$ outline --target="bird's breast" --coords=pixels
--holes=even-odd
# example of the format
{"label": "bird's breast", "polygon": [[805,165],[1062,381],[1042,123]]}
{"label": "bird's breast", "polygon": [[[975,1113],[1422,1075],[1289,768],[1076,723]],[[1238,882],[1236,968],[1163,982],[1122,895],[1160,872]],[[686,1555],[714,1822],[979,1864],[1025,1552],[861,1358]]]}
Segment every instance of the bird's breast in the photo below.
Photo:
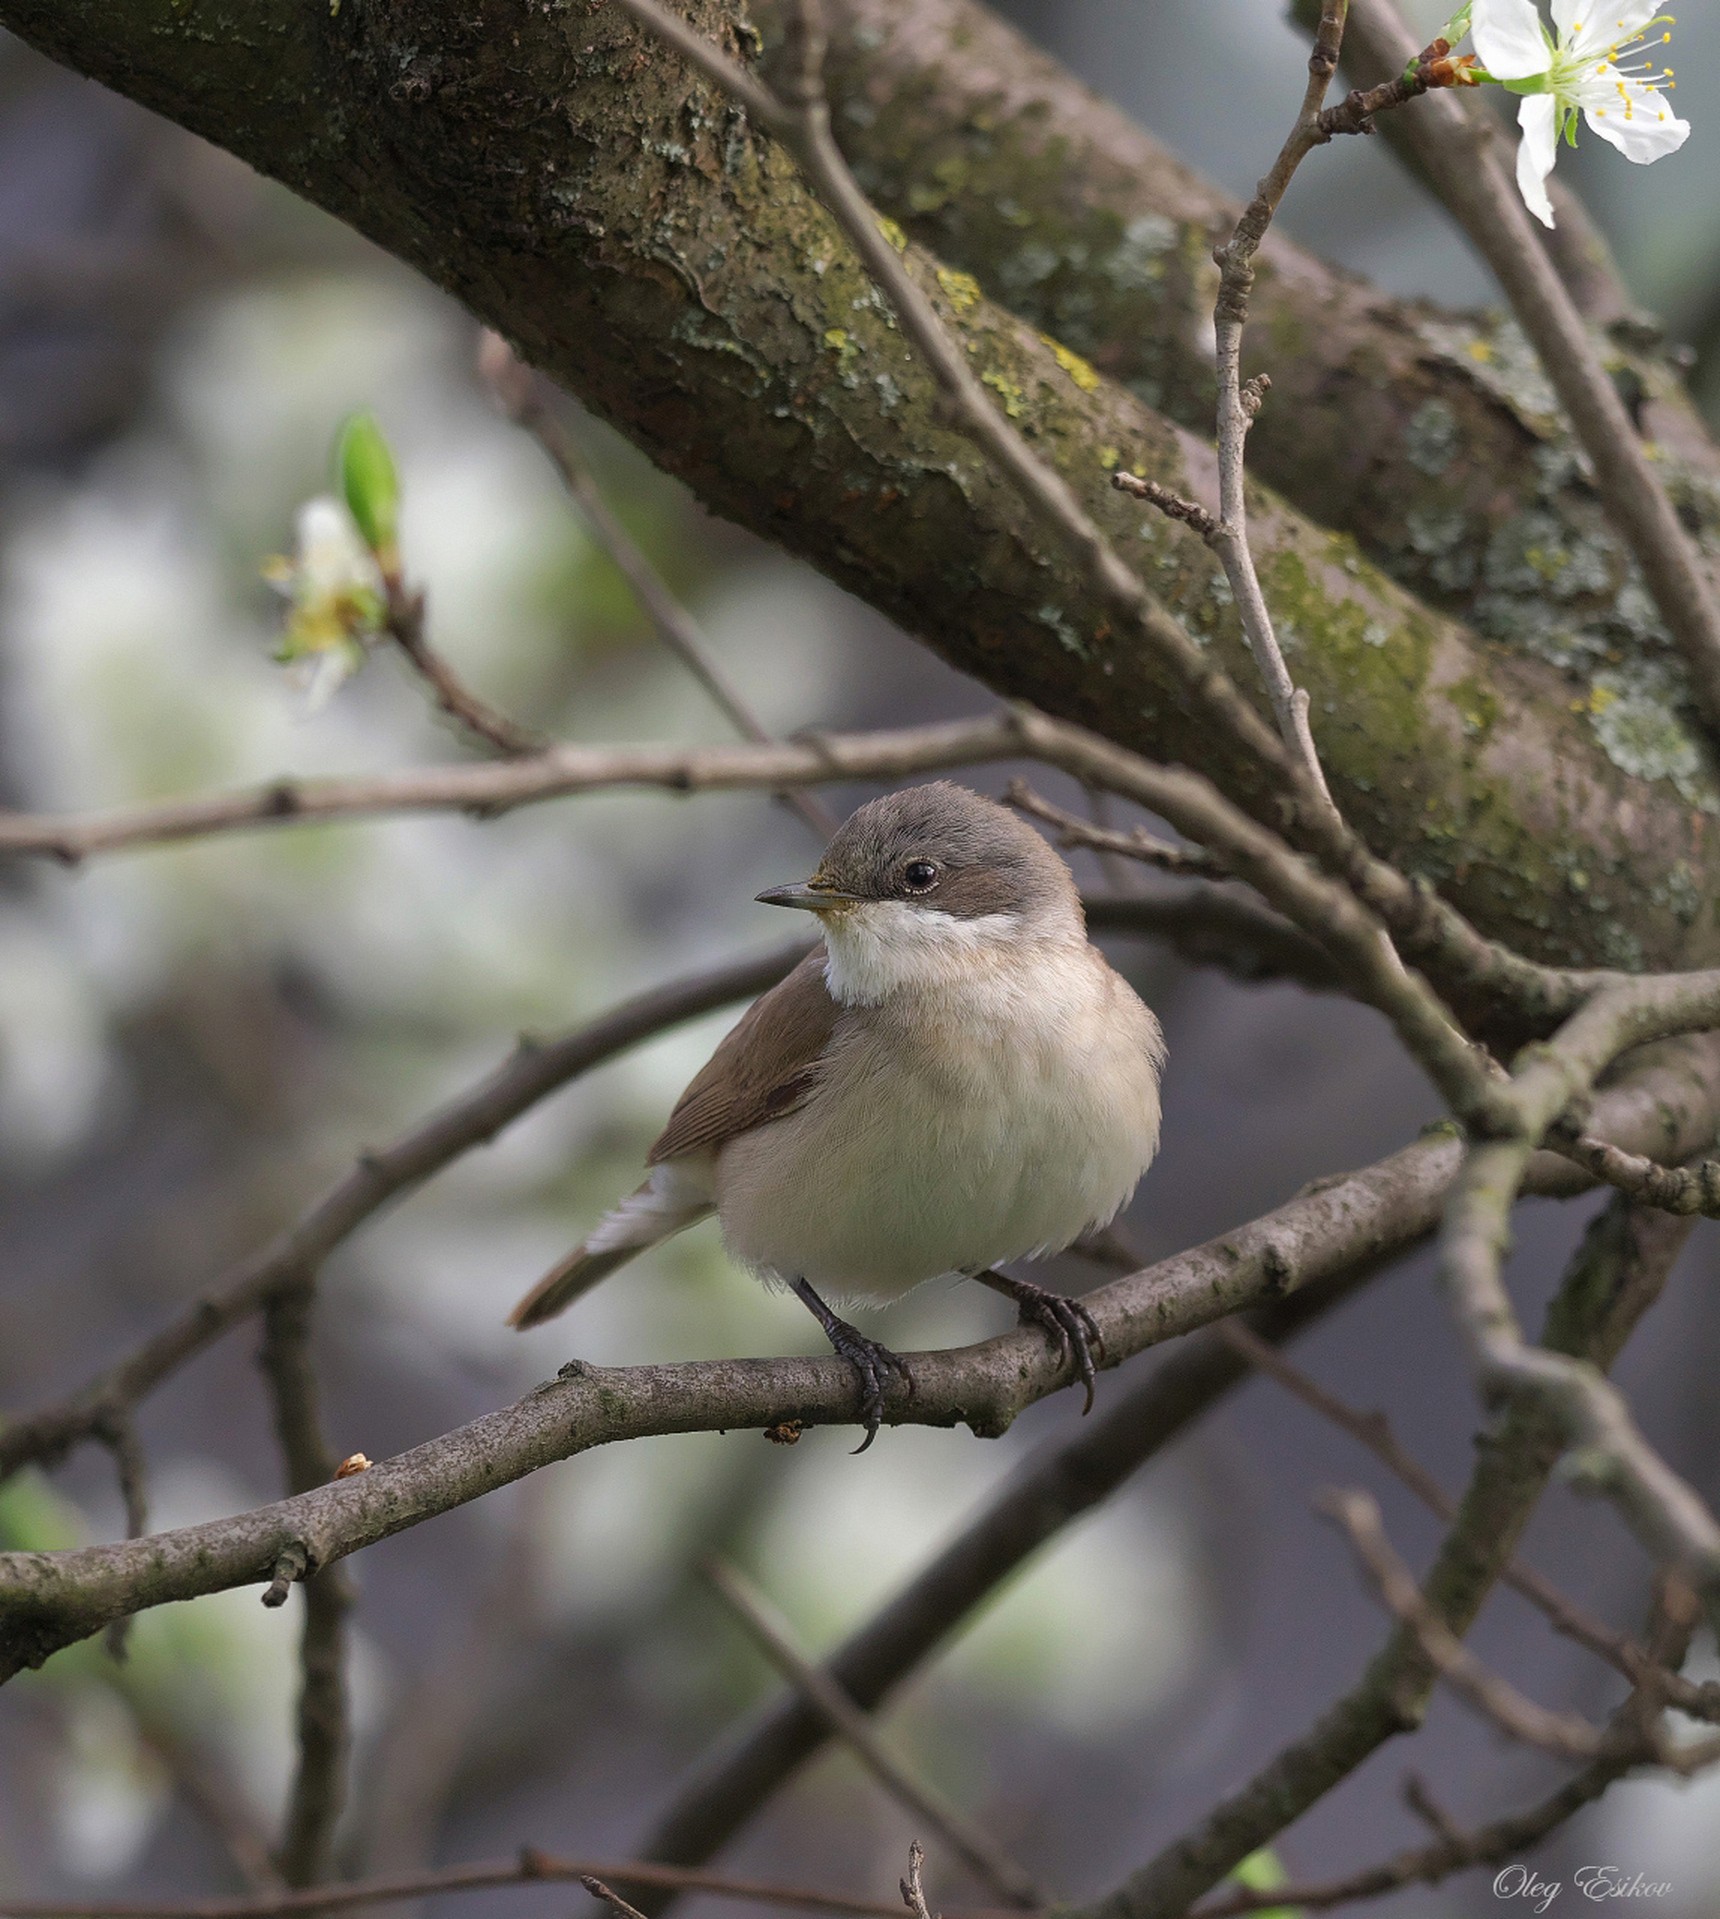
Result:
{"label": "bird's breast", "polygon": [[942,1273],[975,1270],[1067,1244],[1091,1226],[1111,1218],[1127,1198],[1156,1150],[1159,1122],[1157,1025],[1143,1004],[1092,948],[1059,946],[1034,962],[981,969],[957,987],[903,996],[843,1016],[826,1056],[818,1091],[799,1111],[728,1143],[716,1167],[719,1211],[729,1251],[768,1276],[802,1277],[842,1298],[889,1298]]}

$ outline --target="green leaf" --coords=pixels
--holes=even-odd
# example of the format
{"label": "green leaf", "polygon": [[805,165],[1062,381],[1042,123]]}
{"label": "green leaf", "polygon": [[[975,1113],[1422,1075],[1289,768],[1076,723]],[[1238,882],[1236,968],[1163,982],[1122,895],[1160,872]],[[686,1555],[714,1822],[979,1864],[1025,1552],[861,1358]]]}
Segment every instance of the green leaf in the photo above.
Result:
{"label": "green leaf", "polygon": [[[1238,1864],[1230,1876],[1249,1891],[1269,1892],[1287,1883],[1288,1875],[1271,1848],[1263,1848],[1249,1855]],[[1285,1906],[1260,1910],[1253,1919],[1306,1919],[1302,1911]]]}
{"label": "green leaf", "polygon": [[337,465],[340,485],[347,507],[366,542],[387,568],[391,568],[397,553],[399,482],[391,450],[374,416],[366,412],[352,415],[342,428],[337,447]]}
{"label": "green leaf", "polygon": [[39,1473],[29,1472],[15,1476],[0,1492],[0,1551],[54,1551],[83,1544],[84,1536],[76,1508],[53,1491]]}

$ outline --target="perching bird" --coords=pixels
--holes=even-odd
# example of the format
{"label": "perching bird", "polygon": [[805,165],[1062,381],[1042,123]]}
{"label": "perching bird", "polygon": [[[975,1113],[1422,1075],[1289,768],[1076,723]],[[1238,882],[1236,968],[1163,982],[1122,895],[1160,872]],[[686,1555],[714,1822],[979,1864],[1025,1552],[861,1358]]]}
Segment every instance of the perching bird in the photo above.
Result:
{"label": "perching bird", "polygon": [[993,1269],[1012,1260],[1058,1251],[1117,1215],[1155,1154],[1160,1126],[1161,1030],[1153,1014],[1090,942],[1069,868],[1036,832],[999,804],[941,781],[867,803],[838,831],[810,882],[766,890],[759,901],[816,913],[824,942],[744,1015],[684,1093],[649,1155],[649,1177],[517,1305],[510,1322],[523,1329],[552,1317],[613,1269],[715,1211],[728,1253],[763,1278],[798,1294],[858,1376],[866,1450],[882,1420],[884,1376],[905,1363],[841,1319],[826,1301],[889,1302],[935,1276],[967,1274],[1007,1294],[1071,1356],[1091,1395],[1097,1328],[1079,1304]]}

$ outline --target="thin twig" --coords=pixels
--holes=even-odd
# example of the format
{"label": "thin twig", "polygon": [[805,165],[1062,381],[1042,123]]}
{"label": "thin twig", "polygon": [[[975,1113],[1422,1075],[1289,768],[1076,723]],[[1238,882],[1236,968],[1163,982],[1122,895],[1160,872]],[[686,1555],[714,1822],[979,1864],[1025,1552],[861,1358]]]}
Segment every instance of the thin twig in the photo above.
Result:
{"label": "thin twig", "polygon": [[[1430,1472],[1399,1443],[1384,1412],[1358,1410],[1320,1385],[1237,1318],[1221,1322],[1213,1331],[1258,1370],[1364,1446],[1431,1511],[1448,1525],[1456,1518],[1457,1506]],[[1505,1567],[1500,1578],[1542,1611],[1556,1630],[1592,1651],[1635,1684],[1644,1680],[1648,1654],[1625,1635],[1613,1631],[1531,1568],[1514,1558]]]}
{"label": "thin twig", "polygon": [[1217,438],[1220,509],[1216,524],[1203,534],[1224,566],[1246,638],[1271,701],[1282,739],[1330,810],[1336,813],[1310,729],[1308,693],[1297,687],[1287,667],[1257,575],[1248,536],[1245,470],[1246,438],[1270,383],[1264,377],[1243,381],[1242,346],[1254,276],[1253,261],[1294,174],[1306,155],[1331,136],[1321,125],[1321,107],[1338,63],[1348,0],[1325,0],[1308,65],[1308,81],[1296,124],[1227,242],[1213,251],[1221,278],[1215,309],[1215,359],[1218,381]]}
{"label": "thin twig", "polygon": [[430,644],[426,632],[424,595],[407,587],[398,574],[385,575],[385,629],[415,670],[429,685],[440,708],[469,732],[506,757],[519,758],[541,754],[549,744],[547,737],[508,718],[468,689],[448,661]]}
{"label": "thin twig", "polygon": [[1645,1156],[1626,1152],[1608,1142],[1579,1130],[1557,1127],[1549,1134],[1548,1145],[1568,1156],[1596,1178],[1642,1203],[1674,1214],[1720,1217],[1720,1161],[1709,1157],[1683,1167],[1667,1167]]}
{"label": "thin twig", "polygon": [[[760,745],[774,738],[722,668],[697,622],[671,591],[608,503],[572,430],[548,405],[543,377],[523,364],[499,335],[486,330],[479,351],[479,372],[507,416],[533,436],[655,629],[742,737]],[[787,788],[774,796],[798,814],[822,844],[833,837],[841,821],[813,795]]]}
{"label": "thin twig", "polygon": [[1472,1653],[1428,1605],[1414,1579],[1387,1540],[1376,1502],[1366,1492],[1330,1491],[1315,1503],[1341,1526],[1388,1609],[1414,1633],[1424,1652],[1450,1687],[1511,1738],[1562,1759],[1584,1761],[1600,1757],[1608,1746],[1605,1732],[1574,1714],[1550,1712],[1529,1700]]}
{"label": "thin twig", "polygon": [[1381,1897],[1416,1884],[1437,1884],[1462,1871],[1515,1860],[1595,1801],[1632,1768],[1633,1760],[1609,1757],[1592,1763],[1534,1807],[1483,1827],[1443,1837],[1430,1845],[1405,1850],[1380,1864],[1335,1880],[1305,1884],[1292,1882],[1267,1892],[1248,1889],[1229,1892],[1189,1912],[1188,1919],[1236,1919],[1265,1910],[1324,1910]]}
{"label": "thin twig", "polygon": [[616,1915],[616,1919],[645,1919],[645,1915],[615,1892],[601,1879],[593,1874],[581,1874],[580,1881],[585,1889],[604,1904]]}
{"label": "thin twig", "polygon": [[791,1628],[766,1597],[732,1566],[714,1562],[705,1568],[706,1577],[774,1666],[821,1714],[889,1795],[962,1858],[986,1885],[1010,1905],[1030,1910],[1049,1903],[1029,1874],[1004,1851],[993,1837],[934,1788],[912,1776],[880,1736],[871,1719],[822,1666],[808,1659],[795,1644]]}
{"label": "thin twig", "polygon": [[1047,800],[1020,778],[1009,780],[1004,797],[1007,804],[1057,829],[1058,844],[1066,850],[1078,847],[1142,862],[1174,875],[1227,879],[1230,872],[1202,848],[1178,845],[1138,827],[1123,832],[1082,818]]}
{"label": "thin twig", "polygon": [[[634,1861],[616,1862],[569,1860],[527,1848],[515,1859],[474,1862],[439,1869],[238,1898],[181,1898],[168,1903],[5,1899],[5,1919],[293,1919],[306,1914],[340,1911],[421,1898],[535,1884],[564,1883],[592,1878],[637,1889],[662,1888],[861,1919],[901,1919],[901,1905],[813,1889]],[[994,1908],[951,1908],[944,1919],[1003,1919]]]}
{"label": "thin twig", "polygon": [[[111,1408],[94,1435],[107,1447],[113,1459],[122,1502],[127,1538],[139,1538],[148,1531],[147,1463],[134,1423],[127,1409]],[[104,1640],[111,1658],[123,1662],[128,1652],[129,1620],[116,1620],[108,1629]]]}
{"label": "thin twig", "polygon": [[907,1876],[898,1883],[903,1902],[914,1919],[939,1919],[931,1910],[923,1885],[924,1852],[917,1840],[910,1843]]}
{"label": "thin twig", "polygon": [[[334,1835],[345,1803],[351,1735],[345,1672],[346,1620],[353,1596],[343,1568],[330,1567],[304,1582],[305,1605],[300,1650],[301,1680],[297,1711],[298,1759],[278,1853],[281,1871],[289,1887],[311,1886],[326,1877],[331,1863]],[[311,1344],[315,1281],[307,1274],[273,1292],[264,1306],[264,1337],[258,1361],[270,1387],[288,1495],[302,1493],[333,1479],[339,1461],[323,1435]]]}
{"label": "thin twig", "polygon": [[424,1866],[435,1856],[439,1834],[472,1736],[496,1692],[504,1652],[527,1641],[538,1622],[540,1546],[546,1531],[542,1479],[533,1479],[519,1490],[500,1552],[464,1619],[429,1645],[381,1733],[367,1772],[373,1784],[367,1816],[362,1820],[360,1859],[370,1871],[399,1872]]}
{"label": "thin twig", "polygon": [[1199,883],[1168,891],[1086,896],[1083,902],[1088,928],[1095,935],[1126,933],[1162,940],[1190,964],[1215,968],[1243,983],[1292,982],[1311,992],[1327,994],[1343,990],[1340,973],[1323,947],[1284,919],[1237,891]]}

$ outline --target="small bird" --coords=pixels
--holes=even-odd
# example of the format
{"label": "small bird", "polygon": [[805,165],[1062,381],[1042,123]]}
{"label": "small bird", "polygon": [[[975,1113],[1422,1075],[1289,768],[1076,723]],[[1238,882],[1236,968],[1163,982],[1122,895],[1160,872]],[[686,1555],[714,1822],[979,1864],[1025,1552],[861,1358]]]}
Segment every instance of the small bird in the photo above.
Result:
{"label": "small bird", "polygon": [[888,1373],[913,1383],[904,1361],[839,1317],[828,1300],[881,1304],[945,1274],[973,1277],[1016,1301],[1023,1322],[1040,1324],[1082,1377],[1091,1407],[1098,1328],[1080,1304],[995,1269],[1008,1262],[1058,1251],[1117,1215],[1156,1153],[1163,1041],[1156,1017],[1090,942],[1070,869],[1033,829],[1001,805],[947,781],[903,790],[862,806],[835,835],[811,880],[761,892],[759,902],[815,913],[823,943],[747,1011],[685,1091],[648,1156],[649,1176],[513,1309],[511,1324],[524,1329],[547,1320],[618,1266],[716,1211],[727,1252],[766,1281],[796,1293],[858,1376],[864,1452],[878,1433]]}

